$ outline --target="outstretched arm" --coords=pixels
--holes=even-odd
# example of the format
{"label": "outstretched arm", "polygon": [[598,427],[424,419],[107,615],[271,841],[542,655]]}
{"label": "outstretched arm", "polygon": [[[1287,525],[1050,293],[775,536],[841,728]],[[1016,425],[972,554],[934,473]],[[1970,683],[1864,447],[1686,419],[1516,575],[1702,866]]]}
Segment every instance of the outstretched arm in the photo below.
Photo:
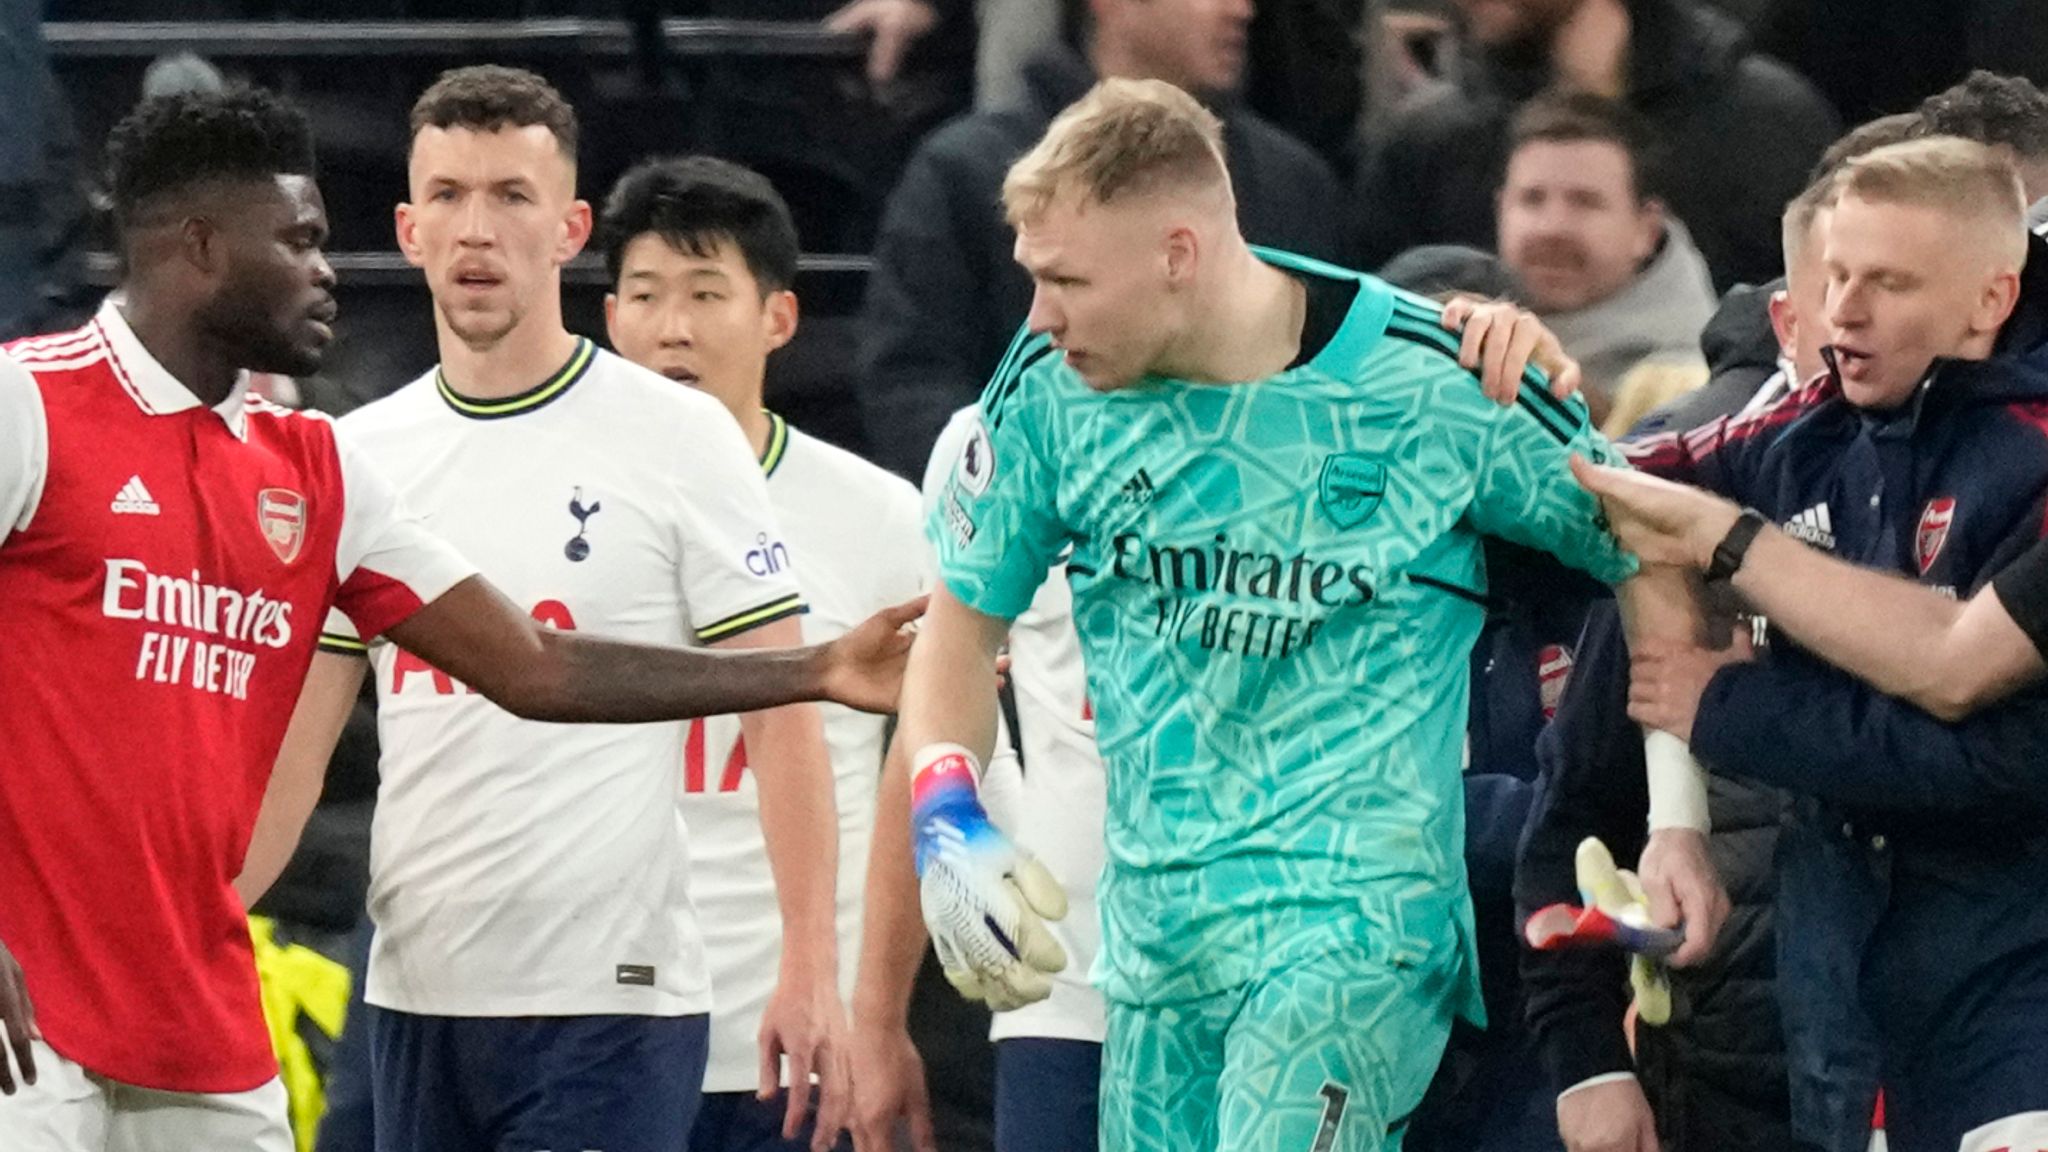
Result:
{"label": "outstretched arm", "polygon": [[[2048,545],[2038,545],[1965,603],[1900,577],[1839,561],[1767,526],[1759,533],[1733,577],[1733,586],[1743,599],[1808,650],[1891,695],[1902,697],[1940,718],[1954,720],[2039,678],[2044,670],[2042,652],[2018,619],[2047,615],[2030,611],[2031,604],[2048,598]],[[1648,561],[1704,568],[1741,513],[1735,504],[1706,492],[1645,475],[1575,460],[1573,467],[1581,483],[1600,497],[1622,541]]]}
{"label": "outstretched arm", "polygon": [[879,613],[846,635],[827,644],[803,648],[724,652],[606,640],[540,626],[484,579],[471,576],[388,631],[388,638],[522,718],[577,723],[642,723],[758,710],[806,700],[831,700],[871,712],[893,711],[911,639],[900,630],[922,613],[922,599]]}

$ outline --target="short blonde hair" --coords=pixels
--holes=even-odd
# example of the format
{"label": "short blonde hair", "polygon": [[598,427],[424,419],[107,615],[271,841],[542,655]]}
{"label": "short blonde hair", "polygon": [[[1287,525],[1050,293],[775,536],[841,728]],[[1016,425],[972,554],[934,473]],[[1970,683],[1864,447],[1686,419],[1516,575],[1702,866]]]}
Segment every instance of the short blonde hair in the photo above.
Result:
{"label": "short blonde hair", "polygon": [[1229,187],[1220,120],[1186,92],[1161,80],[1104,79],[1054,119],[1041,140],[1010,167],[1002,186],[1005,216],[1012,225],[1039,215],[1058,195],[1076,191],[1095,203],[1172,188]]}
{"label": "short blonde hair", "polygon": [[2026,251],[2025,222],[2027,205],[2021,180],[2011,158],[2000,151],[1956,136],[1934,136],[1885,146],[1845,162],[1832,181],[1833,200],[1848,196],[1867,201],[1931,207],[2002,230],[1994,241],[2001,260],[2016,268],[2024,263]]}

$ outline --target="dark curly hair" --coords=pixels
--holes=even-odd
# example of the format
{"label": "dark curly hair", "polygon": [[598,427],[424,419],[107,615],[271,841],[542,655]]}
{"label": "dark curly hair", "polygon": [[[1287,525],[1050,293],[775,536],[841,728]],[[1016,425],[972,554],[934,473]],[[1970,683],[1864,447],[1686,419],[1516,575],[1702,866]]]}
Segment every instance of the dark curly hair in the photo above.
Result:
{"label": "dark curly hair", "polygon": [[543,78],[528,70],[496,65],[476,65],[446,71],[417,99],[410,113],[409,137],[416,137],[423,128],[464,128],[486,133],[509,127],[545,126],[555,138],[563,154],[574,161],[580,132],[575,111],[563,96]]}
{"label": "dark curly hair", "polygon": [[2000,75],[1979,68],[1953,87],[1927,98],[1917,109],[1930,134],[1958,136],[1988,145],[2009,147],[2024,163],[2048,162],[2048,94],[2025,78]]}
{"label": "dark curly hair", "polygon": [[258,181],[282,174],[312,176],[315,172],[313,133],[305,114],[271,92],[240,84],[218,92],[188,91],[150,98],[140,103],[112,129],[106,149],[107,178],[117,224],[124,229],[137,221],[152,200],[209,181]]}
{"label": "dark curly hair", "polygon": [[723,240],[736,246],[763,292],[788,289],[794,283],[800,250],[796,229],[786,203],[765,176],[738,164],[707,156],[655,158],[635,166],[619,179],[604,203],[598,230],[611,280],[619,282],[625,250],[640,235],[656,233],[677,249],[702,258]]}

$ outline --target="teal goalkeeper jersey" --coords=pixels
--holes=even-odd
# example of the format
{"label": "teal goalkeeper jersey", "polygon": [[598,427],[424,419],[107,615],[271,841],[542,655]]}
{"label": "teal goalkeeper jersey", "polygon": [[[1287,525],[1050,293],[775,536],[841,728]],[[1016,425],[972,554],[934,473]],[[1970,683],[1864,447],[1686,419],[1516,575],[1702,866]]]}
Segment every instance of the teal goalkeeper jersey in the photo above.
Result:
{"label": "teal goalkeeper jersey", "polygon": [[1208,385],[1153,378],[1114,393],[1091,392],[1043,336],[1021,335],[998,370],[929,525],[948,589],[987,616],[1015,618],[1064,552],[1108,785],[1106,868],[1099,891],[1103,933],[1095,977],[1112,1000],[1152,1005],[1211,994],[1329,950],[1440,972],[1456,1009],[1481,1019],[1463,851],[1462,757],[1470,654],[1484,619],[1483,534],[1539,548],[1610,583],[1635,572],[1566,466],[1571,453],[1614,460],[1579,401],[1555,401],[1532,374],[1514,407],[1495,406],[1456,360],[1456,338],[1439,327],[1437,306],[1367,276],[1266,250],[1260,257],[1299,276],[1354,280],[1358,290],[1337,333],[1306,363],[1255,383]]}

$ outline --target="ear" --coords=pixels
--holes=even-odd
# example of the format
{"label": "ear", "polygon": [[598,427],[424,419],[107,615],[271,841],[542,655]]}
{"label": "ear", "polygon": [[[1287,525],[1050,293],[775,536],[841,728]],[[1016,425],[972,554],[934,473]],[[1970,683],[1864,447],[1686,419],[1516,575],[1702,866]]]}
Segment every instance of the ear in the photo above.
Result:
{"label": "ear", "polygon": [[563,266],[580,253],[590,239],[593,228],[593,214],[591,206],[586,200],[574,200],[564,218],[564,230],[556,252],[556,263]]}
{"label": "ear", "polygon": [[417,222],[413,206],[408,202],[399,202],[394,209],[395,232],[398,246],[410,265],[417,267],[424,267],[424,252],[417,238]]}
{"label": "ear", "polygon": [[1999,272],[1985,284],[1971,318],[1971,331],[1976,334],[1988,335],[1995,334],[2012,314],[2019,296],[2019,276],[2017,272],[2005,270]]}
{"label": "ear", "polygon": [[225,268],[227,261],[224,238],[212,220],[201,216],[188,216],[178,224],[181,255],[188,264],[207,277],[217,277]]}
{"label": "ear", "polygon": [[793,339],[798,328],[800,311],[797,297],[794,292],[786,289],[770,293],[764,303],[764,320],[766,340],[771,351],[783,348]]}
{"label": "ear", "polygon": [[1192,282],[1199,257],[1199,240],[1194,229],[1186,224],[1172,226],[1166,233],[1163,242],[1165,270],[1170,287],[1177,289],[1184,288]]}
{"label": "ear", "polygon": [[1667,216],[1664,203],[1656,197],[1647,197],[1642,200],[1637,210],[1638,241],[1637,256],[1639,262],[1646,261],[1654,254],[1665,236]]}
{"label": "ear", "polygon": [[1790,303],[1788,291],[1783,290],[1772,292],[1767,305],[1769,317],[1782,357],[1793,359],[1797,343],[1797,315]]}
{"label": "ear", "polygon": [[612,349],[616,351],[618,347],[618,339],[616,335],[616,313],[618,298],[616,292],[606,292],[603,302],[604,316],[607,340]]}

